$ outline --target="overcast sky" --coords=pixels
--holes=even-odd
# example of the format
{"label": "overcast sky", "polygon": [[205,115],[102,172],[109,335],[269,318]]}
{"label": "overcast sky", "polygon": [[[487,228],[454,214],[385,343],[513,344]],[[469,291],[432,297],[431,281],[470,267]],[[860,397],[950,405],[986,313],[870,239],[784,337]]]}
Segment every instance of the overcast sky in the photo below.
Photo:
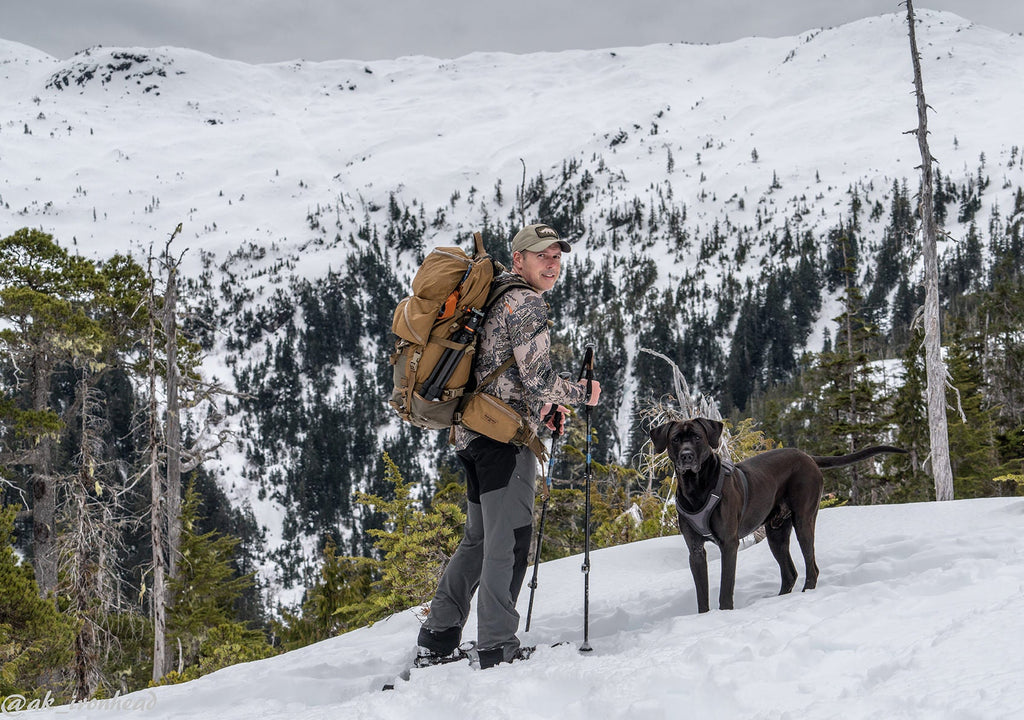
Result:
{"label": "overcast sky", "polygon": [[[475,51],[525,52],[604,48],[670,42],[716,43],[750,36],[777,37],[891,12],[906,12],[900,0],[131,0],[129,0],[0,0],[0,38],[24,43],[62,59],[92,45],[157,47],[167,45],[196,49],[220,57],[256,63],[296,60],[373,60],[413,55],[453,58]],[[916,0],[915,9],[949,10],[978,23],[1013,33],[1024,32],[1024,0]]]}

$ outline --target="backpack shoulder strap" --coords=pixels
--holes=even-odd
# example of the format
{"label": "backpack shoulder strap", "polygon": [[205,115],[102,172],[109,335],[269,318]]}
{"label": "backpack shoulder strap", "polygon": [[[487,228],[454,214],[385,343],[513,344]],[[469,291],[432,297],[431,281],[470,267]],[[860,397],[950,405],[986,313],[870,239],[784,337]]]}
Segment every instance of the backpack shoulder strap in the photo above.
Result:
{"label": "backpack shoulder strap", "polygon": [[[484,310],[486,314],[490,309],[506,292],[516,288],[534,289],[531,285],[518,276],[513,274],[500,280],[495,280],[492,284]],[[488,386],[510,368],[515,362],[515,356],[511,356],[486,376],[477,384],[476,388],[481,389]]]}
{"label": "backpack shoulder strap", "polygon": [[516,275],[510,274],[502,276],[502,279],[495,279],[492,283],[491,288],[486,303],[485,311],[489,309],[500,297],[510,290],[517,288],[529,289],[536,291],[528,282]]}

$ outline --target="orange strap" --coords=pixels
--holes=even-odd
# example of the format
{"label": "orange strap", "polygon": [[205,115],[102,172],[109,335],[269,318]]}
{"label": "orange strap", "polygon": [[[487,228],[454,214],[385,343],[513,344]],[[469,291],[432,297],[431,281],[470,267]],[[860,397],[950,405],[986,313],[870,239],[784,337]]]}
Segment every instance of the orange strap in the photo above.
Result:
{"label": "orange strap", "polygon": [[454,316],[460,296],[459,290],[457,289],[450,294],[441,308],[437,316],[439,320],[443,320],[448,319]]}

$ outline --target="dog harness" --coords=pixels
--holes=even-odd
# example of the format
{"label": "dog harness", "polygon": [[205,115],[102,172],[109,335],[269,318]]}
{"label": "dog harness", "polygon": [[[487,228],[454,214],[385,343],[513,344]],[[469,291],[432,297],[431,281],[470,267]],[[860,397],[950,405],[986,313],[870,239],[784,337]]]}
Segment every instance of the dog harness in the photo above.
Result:
{"label": "dog harness", "polygon": [[726,476],[732,474],[734,470],[740,481],[743,494],[743,501],[742,510],[745,514],[748,501],[748,485],[746,475],[730,461],[722,459],[717,483],[703,507],[695,513],[691,513],[684,510],[679,503],[679,497],[677,493],[677,512],[696,532],[718,544],[719,540],[714,535],[710,528],[710,516],[720,501]]}

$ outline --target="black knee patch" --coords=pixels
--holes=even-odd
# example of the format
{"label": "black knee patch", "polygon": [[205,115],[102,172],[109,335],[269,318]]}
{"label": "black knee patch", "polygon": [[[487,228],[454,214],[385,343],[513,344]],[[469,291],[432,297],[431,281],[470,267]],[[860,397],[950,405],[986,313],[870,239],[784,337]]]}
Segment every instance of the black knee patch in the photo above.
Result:
{"label": "black knee patch", "polygon": [[532,535],[532,524],[514,530],[514,560],[512,577],[510,587],[513,603],[517,601],[527,569],[528,559]]}

